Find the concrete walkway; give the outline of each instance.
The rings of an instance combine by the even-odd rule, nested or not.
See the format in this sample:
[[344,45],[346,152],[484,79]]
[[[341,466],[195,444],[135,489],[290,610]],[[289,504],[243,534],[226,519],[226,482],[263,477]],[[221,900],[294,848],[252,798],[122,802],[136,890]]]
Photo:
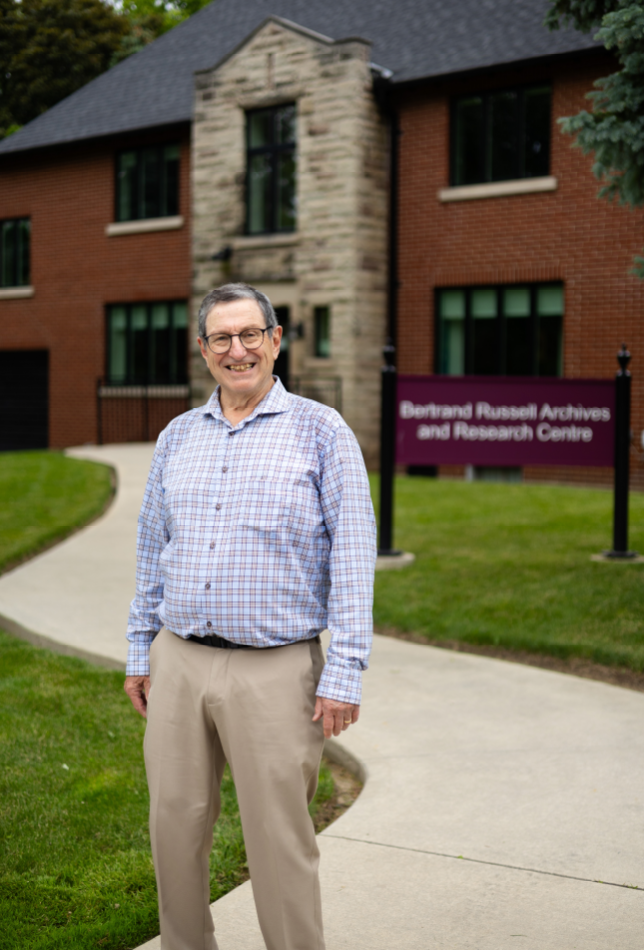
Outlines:
[[[323,896],[328,950],[641,950],[644,946],[644,890],[644,855],[644,694],[529,667],[376,637],[371,670],[366,674],[362,720],[328,748],[336,758],[351,757],[367,775],[365,788],[355,805],[321,836]],[[46,554],[0,578],[0,626],[47,637],[70,651],[101,658],[110,665],[122,665],[125,656],[124,625],[133,588],[135,520],[151,452],[150,446],[115,446],[73,452],[115,465],[120,476],[118,500],[104,518]],[[263,950],[248,883],[213,905],[220,950]],[[150,950],[160,947],[158,939],[145,945]]]

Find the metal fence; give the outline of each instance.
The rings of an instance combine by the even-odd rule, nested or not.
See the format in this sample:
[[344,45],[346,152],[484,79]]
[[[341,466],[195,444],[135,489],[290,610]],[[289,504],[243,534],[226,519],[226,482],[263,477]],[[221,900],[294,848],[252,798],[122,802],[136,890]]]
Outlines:
[[172,419],[190,408],[190,387],[186,385],[135,385],[115,386],[106,384],[103,380],[98,380],[97,392],[98,444],[155,441],[160,433]]
[[317,377],[290,376],[288,388],[290,392],[321,403],[331,407],[342,413],[342,378],[339,376]]

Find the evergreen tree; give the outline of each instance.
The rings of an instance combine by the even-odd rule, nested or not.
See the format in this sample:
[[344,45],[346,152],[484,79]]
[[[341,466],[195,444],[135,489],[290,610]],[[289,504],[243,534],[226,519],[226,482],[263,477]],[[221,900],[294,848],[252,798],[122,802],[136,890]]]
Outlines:
[[[644,4],[620,0],[552,0],[546,23],[553,30],[565,22],[586,33],[598,28],[595,38],[603,43],[606,49],[613,51],[621,68],[616,72],[595,82],[595,90],[587,95],[592,102],[592,111],[584,110],[577,115],[559,120],[563,131],[576,137],[576,144],[586,153],[594,152],[593,172],[602,183],[598,196],[637,208],[644,204]],[[634,272],[644,280],[644,257],[637,257]]]

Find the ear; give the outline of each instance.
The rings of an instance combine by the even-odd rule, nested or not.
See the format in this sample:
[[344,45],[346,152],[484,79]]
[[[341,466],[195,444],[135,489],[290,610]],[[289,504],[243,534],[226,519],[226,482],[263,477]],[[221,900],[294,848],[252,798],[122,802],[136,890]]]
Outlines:
[[283,329],[281,326],[276,326],[274,329],[273,327],[272,336],[273,349],[275,357],[279,353],[281,340],[282,339]]
[[207,352],[208,352],[205,347],[204,342],[199,336],[197,340],[201,353],[205,361],[206,360],[207,362]]

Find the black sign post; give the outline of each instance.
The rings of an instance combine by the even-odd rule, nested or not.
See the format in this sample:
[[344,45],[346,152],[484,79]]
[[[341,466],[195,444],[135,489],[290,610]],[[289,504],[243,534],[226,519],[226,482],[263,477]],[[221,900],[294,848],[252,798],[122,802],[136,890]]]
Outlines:
[[615,389],[616,398],[615,419],[614,495],[613,550],[605,552],[605,556],[612,558],[637,558],[637,552],[628,550],[628,524],[630,453],[631,434],[630,425],[631,393],[631,374],[627,368],[632,356],[624,343],[622,347],[617,356],[620,368],[616,374]]
[[396,443],[396,399],[397,377],[394,361],[395,348],[390,339],[382,351],[386,362],[382,368],[380,468],[380,515],[378,555],[388,557],[400,556],[403,552],[392,547],[393,535],[393,497]]

